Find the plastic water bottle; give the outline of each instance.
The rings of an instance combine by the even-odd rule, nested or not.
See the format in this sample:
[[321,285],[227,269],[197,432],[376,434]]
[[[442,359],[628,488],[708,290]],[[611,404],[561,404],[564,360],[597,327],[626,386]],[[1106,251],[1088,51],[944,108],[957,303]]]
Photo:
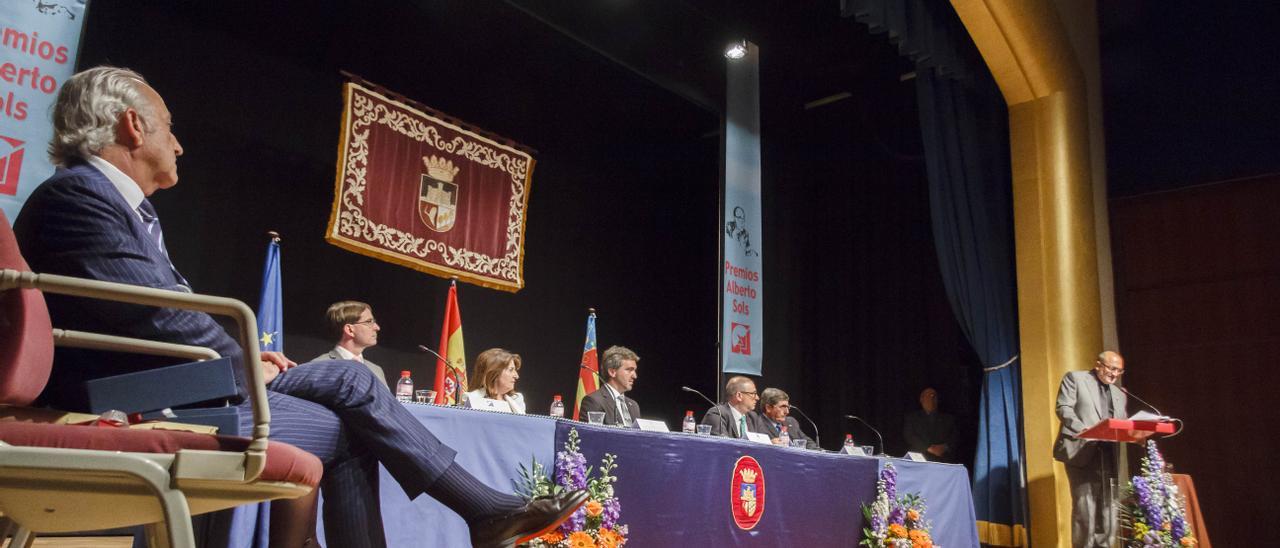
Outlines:
[[692,410],[687,410],[682,425],[682,432],[691,434],[696,432],[696,422]]
[[412,401],[414,392],[414,384],[409,371],[401,371],[401,375],[396,387],[396,399],[403,403],[408,403]]
[[858,447],[855,442],[851,434],[846,434],[846,436],[843,447],[844,447],[845,453],[849,454],[851,449]]
[[779,438],[780,438],[782,446],[790,446],[791,437],[790,438],[786,424],[783,424],[780,428]]
[[549,415],[554,418],[564,418],[565,408],[561,395],[555,394],[550,407]]

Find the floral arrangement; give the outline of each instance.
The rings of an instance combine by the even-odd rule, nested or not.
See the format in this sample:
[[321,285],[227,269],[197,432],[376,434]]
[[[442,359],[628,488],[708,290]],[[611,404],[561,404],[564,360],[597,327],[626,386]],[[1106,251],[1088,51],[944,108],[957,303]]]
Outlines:
[[886,463],[877,482],[877,495],[875,501],[869,505],[864,503],[862,509],[865,520],[870,525],[863,528],[863,540],[858,544],[874,548],[884,547],[901,548],[937,548],[930,534],[931,523],[924,518],[926,508],[924,499],[918,494],[912,493],[897,495],[896,483],[897,473],[892,463]]
[[579,450],[579,436],[576,428],[570,430],[564,449],[556,454],[553,473],[554,481],[547,476],[545,466],[534,459],[530,467],[521,466],[520,479],[516,484],[517,493],[529,500],[566,491],[586,488],[589,493],[588,501],[558,528],[535,539],[526,545],[533,548],[616,548],[627,543],[628,527],[620,522],[620,502],[614,494],[613,485],[618,479],[611,473],[617,468],[615,455],[606,453],[594,479],[590,478],[592,470]]
[[1196,540],[1186,519],[1184,498],[1179,494],[1170,474],[1165,471],[1165,462],[1154,441],[1147,440],[1147,454],[1141,461],[1141,473],[1133,477],[1126,488],[1124,502],[1120,510],[1123,542],[1126,547],[1152,548],[1177,547],[1187,547],[1196,545]]

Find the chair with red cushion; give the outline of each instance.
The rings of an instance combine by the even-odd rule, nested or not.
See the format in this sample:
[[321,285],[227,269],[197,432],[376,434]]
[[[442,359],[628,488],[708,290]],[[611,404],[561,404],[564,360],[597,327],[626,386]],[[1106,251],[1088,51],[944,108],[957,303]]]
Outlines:
[[[11,546],[30,546],[36,533],[83,531],[148,524],[151,546],[194,547],[190,516],[255,502],[308,495],[319,482],[323,467],[315,456],[282,442],[268,443],[269,413],[255,334],[257,327],[253,311],[237,300],[32,272],[22,257],[7,219],[0,211],[0,333],[0,448],[0,515],[16,527]],[[197,310],[232,317],[237,321],[255,423],[250,439],[180,431],[80,426],[45,420],[49,412],[27,408],[48,383],[56,338],[58,344],[192,357],[217,357],[207,349],[119,337],[54,330],[41,292],[47,292],[137,304]],[[8,531],[0,530],[1,543]]]

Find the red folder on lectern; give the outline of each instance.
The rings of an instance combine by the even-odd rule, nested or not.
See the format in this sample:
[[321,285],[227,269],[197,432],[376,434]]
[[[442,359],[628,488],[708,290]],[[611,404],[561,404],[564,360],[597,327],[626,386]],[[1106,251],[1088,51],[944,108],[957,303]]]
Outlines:
[[1105,441],[1124,442],[1139,442],[1154,434],[1174,434],[1174,426],[1173,422],[1157,421],[1137,421],[1133,420],[1109,418],[1101,421],[1079,434],[1076,438]]

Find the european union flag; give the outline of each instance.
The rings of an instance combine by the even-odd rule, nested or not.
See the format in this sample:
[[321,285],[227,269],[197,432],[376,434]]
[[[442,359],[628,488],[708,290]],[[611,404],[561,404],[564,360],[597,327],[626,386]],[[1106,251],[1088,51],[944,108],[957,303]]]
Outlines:
[[257,317],[260,335],[260,350],[283,352],[283,321],[281,288],[280,253],[279,238],[274,236],[268,245],[259,306],[257,312]]

